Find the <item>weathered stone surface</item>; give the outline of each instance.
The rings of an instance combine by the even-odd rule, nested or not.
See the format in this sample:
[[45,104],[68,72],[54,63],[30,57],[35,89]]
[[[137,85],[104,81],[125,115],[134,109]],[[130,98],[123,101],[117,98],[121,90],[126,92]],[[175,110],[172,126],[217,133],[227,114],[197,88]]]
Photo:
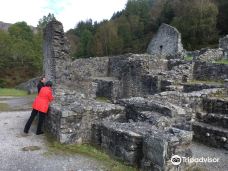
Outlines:
[[[129,114],[134,115],[134,112],[137,111],[151,111],[159,113],[164,116],[170,117],[174,117],[178,115],[184,115],[185,113],[185,111],[175,105],[168,102],[165,104],[162,102],[157,101],[152,99],[148,99],[140,97],[134,97],[127,99],[123,99],[119,101],[119,102],[127,108],[127,110],[130,110]],[[130,119],[130,116],[129,117]]]
[[60,106],[56,104],[53,104],[50,109],[48,118],[48,122],[51,126],[48,130],[62,143],[86,143],[91,142],[91,133],[92,123],[99,122],[103,119],[111,116],[124,115],[124,108],[120,106],[108,103],[99,102],[92,100],[81,99],[76,101],[68,106]]
[[206,113],[201,119],[200,117],[200,121],[214,126],[218,126],[224,128],[228,128],[228,115],[213,113]]
[[208,49],[202,50],[203,51],[199,53],[201,54],[193,59],[195,60],[205,61],[208,62],[212,62],[223,59],[224,55],[223,53],[223,49],[219,48],[220,49]]
[[169,128],[168,130],[164,131],[159,130],[149,124],[144,122],[126,123],[112,122],[108,121],[104,121],[99,125],[94,133],[98,140],[100,145],[107,151],[112,155],[121,160],[131,165],[141,166],[145,169],[148,168],[147,164],[150,163],[149,168],[152,169],[155,165],[161,169],[166,169],[166,165],[170,159],[173,154],[178,154],[187,157],[192,156],[189,148],[192,138],[192,133],[187,131],[183,131],[175,128]]
[[207,83],[209,84],[201,83],[192,83],[190,84],[186,83],[181,85],[183,85],[183,92],[187,92],[200,91],[204,89],[209,89],[218,88],[222,88],[223,86],[224,85],[217,83],[218,84]]
[[170,70],[171,70],[176,66],[187,64],[190,64],[191,62],[179,59],[170,59],[167,64],[167,69]]
[[44,30],[44,39],[43,50],[44,54],[43,67],[45,75],[45,76],[48,80],[52,80],[55,84],[62,84],[61,79],[66,76],[67,68],[68,70],[67,66],[70,62],[69,51],[69,45],[66,38],[65,38],[62,24],[58,21],[54,20],[50,22],[49,22]]
[[121,84],[119,80],[117,78],[113,77],[96,77],[98,78],[93,78],[94,81],[97,85],[96,93],[96,97],[105,97],[109,99],[114,101],[120,97],[121,95]]
[[[192,138],[192,134],[188,132],[173,128],[170,128],[167,132],[154,131],[144,136],[143,147],[143,152],[144,156],[142,162],[142,168],[145,170],[170,170],[175,169],[175,166],[170,163],[170,160],[173,154],[178,155],[182,157],[191,157],[191,151],[189,146],[191,142]],[[180,166],[181,170],[185,170],[186,168],[186,164],[181,162]]]
[[[191,156],[191,151],[189,148],[192,138],[192,133],[188,131],[192,129],[192,124],[195,120],[210,123],[210,118],[202,117],[196,117],[204,108],[204,98],[212,94],[222,90],[219,88],[211,88],[208,84],[204,86],[196,86],[199,91],[183,92],[186,87],[180,83],[184,82],[188,85],[187,81],[193,79],[193,72],[195,75],[194,79],[208,78],[213,79],[220,79],[227,78],[226,66],[217,67],[217,65],[204,63],[196,63],[194,68],[194,62],[188,62],[181,60],[168,60],[169,57],[177,57],[182,55],[183,50],[180,40],[180,35],[177,30],[167,25],[162,25],[157,35],[151,42],[154,49],[153,53],[158,55],[142,54],[128,54],[117,56],[97,58],[78,59],[71,62],[68,55],[66,40],[65,40],[61,23],[55,21],[47,26],[45,33],[45,39],[44,50],[45,62],[44,69],[47,76],[54,80],[55,86],[55,101],[51,106],[46,125],[48,130],[62,143],[92,143],[98,145],[117,158],[131,165],[135,165],[145,170],[172,170],[174,168],[170,161],[171,156],[175,154],[183,156]],[[195,127],[194,131],[205,132],[203,127]],[[213,116],[211,120],[221,123],[221,119]],[[215,106],[224,108],[225,103],[221,105],[219,101]],[[210,112],[222,112],[217,109]],[[161,59],[160,55],[168,57]],[[227,137],[220,137],[223,141]],[[185,168],[185,165],[181,165],[180,168]],[[226,108],[221,110],[227,112]],[[202,89],[206,87],[211,89]],[[161,32],[164,28],[165,32]]]
[[212,63],[200,62],[196,62],[194,65],[193,74],[193,78],[197,80],[207,80],[205,81],[211,80],[220,81],[228,78],[228,65],[226,64],[218,64]]
[[192,126],[194,133],[194,139],[207,145],[215,147],[228,149],[227,147],[228,143],[227,138],[228,140],[228,131],[227,126],[228,120],[227,116],[228,112],[228,100],[227,98],[223,98],[207,97],[207,96],[203,98],[202,105],[203,112],[198,114],[197,117],[197,122],[194,122]]
[[162,24],[159,29],[156,35],[154,36],[149,45],[147,51],[149,54],[163,56],[172,57],[177,56],[181,56],[183,52],[183,47],[181,41],[181,35],[176,28],[166,24]]
[[38,92],[37,87],[37,85],[40,79],[40,77],[36,77],[36,78],[31,79],[25,82],[20,84],[17,86],[15,87],[18,89],[24,90],[28,92],[29,94],[36,93]]
[[228,149],[227,147],[228,143],[228,129],[222,128],[201,122],[195,122],[193,123],[194,139],[207,145],[219,148],[223,148]]
[[223,49],[224,51],[224,56],[227,60],[228,58],[228,35],[227,35],[224,37],[219,39],[219,47]]
[[209,113],[227,114],[228,114],[228,99],[224,99],[210,98],[204,98],[203,101],[203,110]]

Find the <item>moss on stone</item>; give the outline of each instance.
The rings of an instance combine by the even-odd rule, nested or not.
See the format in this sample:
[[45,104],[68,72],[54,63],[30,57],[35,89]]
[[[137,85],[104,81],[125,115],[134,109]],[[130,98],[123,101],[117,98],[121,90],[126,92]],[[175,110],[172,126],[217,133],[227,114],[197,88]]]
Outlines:
[[101,162],[106,166],[108,170],[113,171],[136,171],[139,170],[133,167],[129,166],[128,166],[121,162],[113,159],[107,154],[102,150],[91,145],[87,144],[80,144],[82,145],[74,144],[62,144],[58,142],[49,134],[46,134],[45,133],[48,146],[48,152],[47,152],[43,155],[50,155],[54,154],[65,155],[79,154],[84,155],[88,157],[91,157]]

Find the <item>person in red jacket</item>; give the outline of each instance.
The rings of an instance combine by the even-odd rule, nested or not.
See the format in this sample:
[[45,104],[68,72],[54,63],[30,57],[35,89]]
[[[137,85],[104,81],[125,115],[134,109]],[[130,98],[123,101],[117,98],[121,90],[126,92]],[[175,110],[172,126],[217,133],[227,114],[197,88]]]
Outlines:
[[36,134],[39,135],[39,134],[43,134],[42,127],[44,119],[47,114],[47,113],[49,106],[50,103],[53,99],[52,91],[51,86],[52,88],[52,83],[51,81],[47,81],[46,85],[43,87],[41,89],[39,93],[35,99],[33,103],[33,109],[31,113],[31,115],[26,124],[24,129],[24,133],[28,133],[29,130],[34,119],[39,112],[39,120],[38,122]]

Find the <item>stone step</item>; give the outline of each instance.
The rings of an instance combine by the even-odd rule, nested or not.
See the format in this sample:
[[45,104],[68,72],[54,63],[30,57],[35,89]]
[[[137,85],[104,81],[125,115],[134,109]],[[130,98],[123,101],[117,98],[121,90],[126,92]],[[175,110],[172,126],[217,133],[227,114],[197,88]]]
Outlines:
[[112,101],[114,101],[119,98],[120,93],[121,95],[120,89],[121,91],[120,81],[115,77],[92,77],[94,83],[95,82],[97,84],[96,95],[96,97],[104,97]]
[[203,117],[202,122],[215,126],[226,128],[228,128],[228,115],[220,114],[208,113],[210,114],[207,114]]
[[228,99],[224,98],[204,98],[203,101],[203,110],[207,113],[213,113],[224,114],[228,114]]
[[198,141],[206,145],[211,146],[218,148],[224,148],[228,150],[228,129],[219,127],[217,126],[213,126],[213,125],[201,122],[194,122],[192,125],[192,129],[194,133],[194,140]]

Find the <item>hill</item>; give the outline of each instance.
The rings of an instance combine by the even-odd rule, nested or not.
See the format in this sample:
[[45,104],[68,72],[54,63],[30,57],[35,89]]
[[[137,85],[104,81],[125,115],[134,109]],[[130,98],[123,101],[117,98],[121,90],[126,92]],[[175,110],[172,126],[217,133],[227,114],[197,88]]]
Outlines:
[[[8,28],[12,25],[14,24],[8,23],[6,23],[2,21],[0,21],[0,30],[8,31]],[[29,26],[33,32],[33,33],[37,33],[37,28],[32,26]]]
[[0,30],[8,31],[8,28],[13,24],[7,23],[0,21]]
[[228,34],[228,29],[227,25],[228,21],[228,0],[169,0],[128,0],[125,9],[114,14],[110,20],[105,20],[99,23],[91,20],[83,21],[79,22],[76,27],[67,33],[71,43],[71,54],[76,58],[82,58],[94,56],[101,56],[116,55],[126,53],[144,53],[150,40],[161,24],[166,23],[175,27],[181,32],[184,48],[188,50],[194,50],[209,47],[215,47],[218,43],[218,38],[227,34]]

